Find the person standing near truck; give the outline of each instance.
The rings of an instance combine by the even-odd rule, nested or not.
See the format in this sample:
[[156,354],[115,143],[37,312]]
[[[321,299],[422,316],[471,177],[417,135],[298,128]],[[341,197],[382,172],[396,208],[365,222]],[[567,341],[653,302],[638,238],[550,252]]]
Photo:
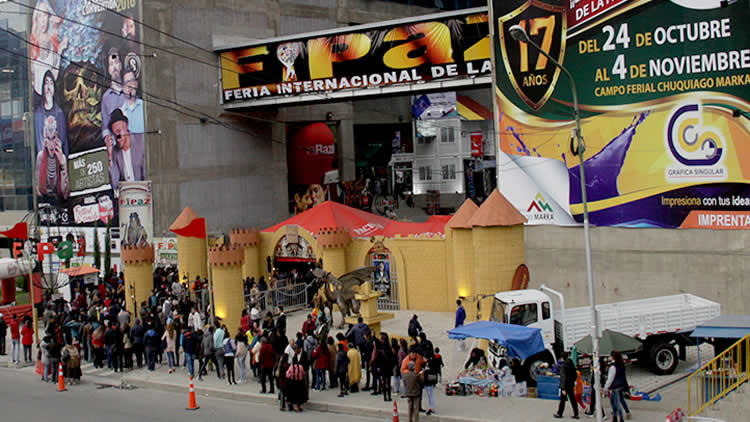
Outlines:
[[575,396],[575,386],[577,378],[577,373],[576,368],[568,352],[564,352],[562,356],[563,360],[563,363],[560,369],[560,400],[557,413],[553,415],[556,418],[562,418],[566,400],[570,402],[573,410],[573,419],[579,419],[579,415],[578,408]]
[[612,407],[613,417],[612,422],[624,422],[622,404],[624,400],[623,394],[624,390],[628,387],[627,383],[624,362],[621,353],[614,350],[611,354],[612,364],[609,368],[605,389],[610,391],[610,403]]

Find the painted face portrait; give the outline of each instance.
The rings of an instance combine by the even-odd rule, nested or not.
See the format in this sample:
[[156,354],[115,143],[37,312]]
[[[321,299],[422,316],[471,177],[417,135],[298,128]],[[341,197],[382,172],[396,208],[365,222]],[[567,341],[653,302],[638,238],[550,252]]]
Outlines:
[[110,78],[114,81],[119,83],[121,80],[122,64],[120,60],[119,52],[115,49],[111,49],[108,58],[108,70]]
[[130,134],[128,129],[127,122],[123,121],[117,121],[112,124],[112,131],[115,137],[117,143],[120,148],[125,148],[129,146]]
[[48,153],[52,153],[55,146],[53,141],[57,138],[57,123],[54,116],[48,116],[44,121],[44,129],[45,147],[48,151]]
[[134,99],[136,96],[138,86],[138,82],[133,72],[125,72],[123,79],[123,91],[129,101],[130,100]]
[[133,19],[128,17],[124,19],[121,29],[121,35],[128,39],[135,39],[135,24]]
[[54,80],[51,74],[47,74],[44,79],[43,89],[44,99],[46,104],[51,104],[53,103],[55,91]]

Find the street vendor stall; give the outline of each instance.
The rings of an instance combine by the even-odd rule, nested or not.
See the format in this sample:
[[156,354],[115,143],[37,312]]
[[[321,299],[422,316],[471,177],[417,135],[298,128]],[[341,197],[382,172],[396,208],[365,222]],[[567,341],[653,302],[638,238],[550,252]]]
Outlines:
[[[523,396],[527,394],[526,382],[517,382],[510,365],[499,368],[489,367],[486,359],[482,358],[484,352],[479,349],[474,349],[466,366],[457,376],[454,382],[446,385],[446,395],[468,395],[473,394],[481,396]],[[484,339],[496,342],[502,347],[507,349],[507,356],[520,359],[524,359],[544,350],[544,346],[540,329],[489,321],[480,321],[448,331],[449,338],[459,340],[470,338]]]

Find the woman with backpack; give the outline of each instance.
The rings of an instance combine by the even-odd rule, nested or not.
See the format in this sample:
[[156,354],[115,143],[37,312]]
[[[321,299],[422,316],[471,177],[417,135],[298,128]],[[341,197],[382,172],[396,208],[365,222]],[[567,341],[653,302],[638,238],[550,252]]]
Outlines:
[[425,413],[427,416],[435,412],[435,404],[434,393],[435,385],[437,384],[440,370],[440,366],[434,357],[427,360],[424,372],[424,388],[427,394],[429,407]]
[[[237,384],[234,374],[234,363],[236,351],[236,347],[232,338],[228,335],[223,339],[224,360],[224,364],[226,368],[227,380],[230,385]],[[223,327],[225,332],[228,333],[228,329],[225,327]]]
[[303,411],[301,406],[305,401],[305,370],[303,366],[299,361],[296,355],[292,358],[292,362],[286,373],[287,385],[287,394],[289,403],[293,406],[294,410],[298,412]]

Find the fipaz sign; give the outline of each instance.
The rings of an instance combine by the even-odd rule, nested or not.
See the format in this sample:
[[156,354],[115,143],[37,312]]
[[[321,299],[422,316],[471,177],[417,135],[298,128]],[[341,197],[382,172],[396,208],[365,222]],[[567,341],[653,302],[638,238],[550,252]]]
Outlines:
[[[57,243],[57,245],[49,242],[40,242],[36,244],[37,260],[43,262],[46,255],[50,255],[54,253],[59,259],[64,260],[70,259],[74,256],[83,257],[86,255],[86,244],[85,237],[80,236],[74,242],[68,240]],[[13,242],[12,247],[12,252],[14,259],[17,259],[23,255],[23,242]],[[77,252],[75,246],[75,245],[77,245]],[[32,250],[34,249],[32,244]]]
[[225,103],[274,96],[298,96],[306,94],[409,84],[438,80],[465,79],[472,84],[471,77],[491,73],[488,15],[483,9],[422,17],[409,22],[401,21],[336,30],[313,37],[281,40],[220,52],[222,74],[222,98]]

